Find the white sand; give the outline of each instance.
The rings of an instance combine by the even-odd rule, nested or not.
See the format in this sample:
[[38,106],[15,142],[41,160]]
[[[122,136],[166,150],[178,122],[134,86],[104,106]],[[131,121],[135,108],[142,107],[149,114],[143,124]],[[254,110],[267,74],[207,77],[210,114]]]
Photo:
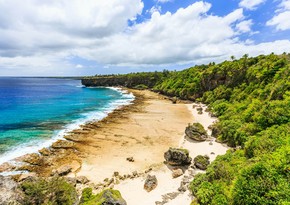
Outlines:
[[[189,175],[188,171],[185,172],[184,175],[179,177],[175,179],[172,178],[172,171],[164,165],[161,165],[161,168],[152,171],[149,175],[156,175],[158,182],[158,186],[153,190],[149,193],[143,189],[145,179],[144,177],[140,178],[126,180],[115,186],[114,188],[120,191],[122,195],[127,202],[128,205],[154,205],[156,201],[162,201],[162,196],[163,196],[169,193],[175,193],[177,192],[183,177]],[[219,143],[216,143],[214,139],[211,139],[210,141],[200,142],[191,141],[184,139],[184,135],[180,143],[180,147],[188,149],[191,157],[193,158],[198,155],[207,155],[210,157],[210,161],[213,161],[217,155],[225,154],[227,150],[226,146]],[[197,113],[196,108],[192,108],[193,104],[188,104],[188,108],[192,113],[194,117],[195,122],[199,122],[206,128],[213,123],[217,119],[211,117],[207,112],[203,112],[201,115]],[[168,201],[166,204],[171,205],[189,205],[193,198],[188,189],[185,193],[180,193],[173,199]],[[195,173],[203,172],[199,170],[195,170]],[[208,143],[212,140],[212,146]],[[204,110],[207,106],[202,105]],[[208,130],[209,134],[211,132]],[[210,154],[213,152],[215,154]]]

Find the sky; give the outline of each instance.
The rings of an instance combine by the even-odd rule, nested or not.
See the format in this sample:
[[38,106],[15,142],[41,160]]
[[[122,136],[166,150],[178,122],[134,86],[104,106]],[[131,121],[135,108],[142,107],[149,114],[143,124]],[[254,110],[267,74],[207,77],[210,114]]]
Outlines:
[[255,56],[262,54],[290,52],[290,0],[209,0],[203,1],[185,0],[42,0],[0,0],[0,76],[74,76],[151,71],[172,70],[179,70],[199,64],[229,60],[231,55],[238,58],[244,55]]

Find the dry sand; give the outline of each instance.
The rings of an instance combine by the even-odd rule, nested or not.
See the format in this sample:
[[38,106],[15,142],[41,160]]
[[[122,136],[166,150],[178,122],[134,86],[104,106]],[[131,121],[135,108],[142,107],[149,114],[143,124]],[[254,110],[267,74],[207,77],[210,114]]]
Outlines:
[[[121,112],[115,119],[97,129],[97,132],[86,138],[91,142],[85,146],[83,145],[78,148],[85,154],[81,170],[76,174],[87,176],[91,181],[96,183],[110,176],[117,170],[120,174],[130,174],[134,171],[140,172],[154,164],[162,163],[164,159],[162,154],[171,146],[178,146],[180,141],[180,136],[182,136],[185,128],[188,123],[193,121],[193,115],[189,112],[186,104],[174,104],[169,100],[158,94],[148,91],[133,91],[137,98],[142,98],[142,102],[136,104],[135,110],[128,113]],[[133,163],[126,160],[129,157],[133,157],[135,161]]]
[[[172,172],[166,165],[161,165],[160,167],[153,170],[150,174],[156,176],[158,180],[158,187],[149,193],[144,190],[143,187],[145,181],[145,177],[141,177],[136,179],[130,180],[125,181],[114,187],[120,191],[123,197],[127,200],[128,205],[140,204],[138,205],[153,205],[157,202],[167,202],[163,204],[172,205],[189,205],[193,199],[193,198],[189,190],[183,192],[179,192],[178,189],[185,176],[189,178],[191,182],[193,175],[203,171],[199,170],[194,170],[190,172],[190,170],[186,170],[183,176],[173,179],[172,176]],[[213,161],[217,155],[221,155],[225,153],[228,148],[224,145],[216,142],[213,138],[208,141],[202,142],[198,142],[191,140],[186,139],[183,134],[181,134],[179,147],[185,148],[189,150],[190,156],[194,158],[195,156],[200,155],[206,155],[210,156],[210,161]],[[206,112],[200,115],[197,113],[196,109],[192,108],[194,104],[186,105],[188,110],[194,117],[193,122],[199,122],[206,128],[213,123],[217,119],[212,117]],[[205,111],[206,105],[201,105]],[[211,130],[207,129],[209,135]]]

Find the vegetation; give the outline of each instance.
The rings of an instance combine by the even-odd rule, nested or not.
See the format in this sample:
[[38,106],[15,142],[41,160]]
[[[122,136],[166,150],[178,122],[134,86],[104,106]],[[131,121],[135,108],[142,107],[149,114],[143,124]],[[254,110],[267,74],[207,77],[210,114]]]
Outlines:
[[46,179],[39,178],[41,179],[37,179],[30,181],[26,181],[22,183],[22,188],[24,192],[25,196],[24,204],[29,205],[66,205],[77,204],[78,200],[77,194],[75,189],[74,186],[69,183],[62,178],[58,178]]
[[[209,165],[205,174],[199,174],[191,184],[191,189],[197,200],[192,204],[289,204],[290,197],[290,80],[290,53],[281,55],[261,55],[257,57],[249,57],[245,55],[239,60],[226,61],[219,64],[212,63],[193,67],[179,72],[158,72],[147,74],[141,73],[118,76],[133,79],[148,78],[136,81],[134,86],[143,84],[156,91],[167,95],[207,103],[213,114],[219,117],[219,121],[213,127],[214,136],[219,140],[225,142],[230,146],[239,148],[229,150],[224,156],[219,156],[213,163]],[[154,80],[149,79],[154,75]]]
[[113,204],[121,204],[119,205],[126,204],[126,203],[118,190],[109,189],[105,190],[100,193],[96,195],[93,195],[92,190],[91,188],[85,188],[82,192],[81,203],[79,204],[88,205],[94,205]]

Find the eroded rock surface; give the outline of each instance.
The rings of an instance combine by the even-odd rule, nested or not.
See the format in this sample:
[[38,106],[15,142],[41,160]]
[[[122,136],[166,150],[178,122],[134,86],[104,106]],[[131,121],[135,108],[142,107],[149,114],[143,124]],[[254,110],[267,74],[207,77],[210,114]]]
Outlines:
[[208,137],[207,133],[203,126],[199,123],[192,123],[194,124],[190,124],[186,127],[185,132],[186,136],[191,139],[198,141],[205,141]]

